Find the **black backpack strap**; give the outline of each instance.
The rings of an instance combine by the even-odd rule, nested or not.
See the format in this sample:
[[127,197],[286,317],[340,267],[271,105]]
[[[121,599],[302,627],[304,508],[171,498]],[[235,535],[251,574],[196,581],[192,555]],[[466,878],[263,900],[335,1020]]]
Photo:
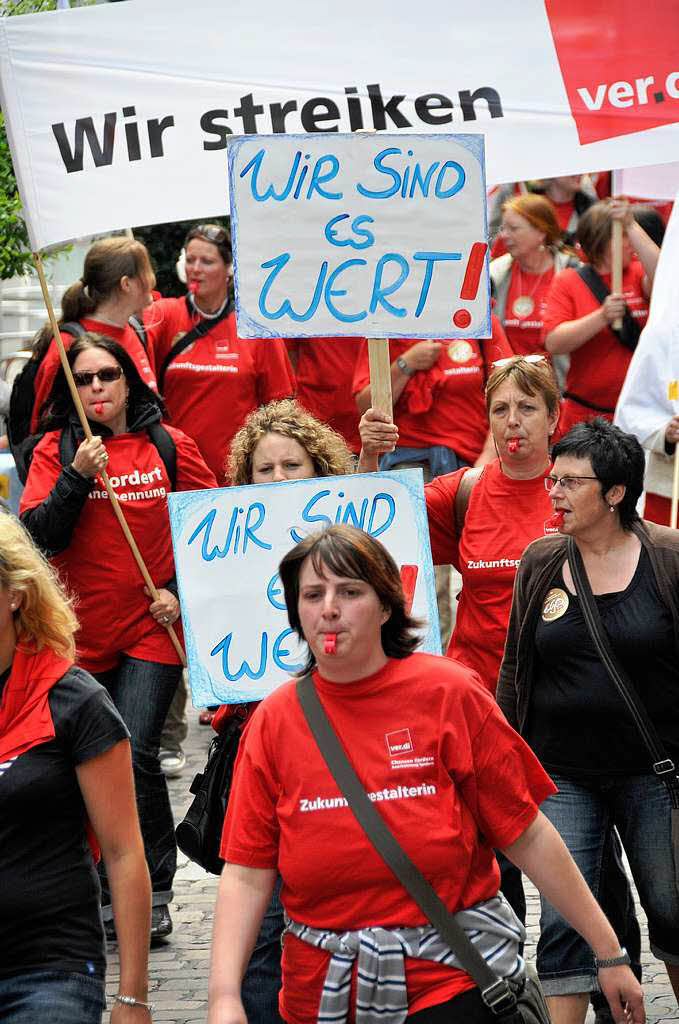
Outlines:
[[172,437],[166,428],[160,422],[154,423],[147,427],[147,431],[149,438],[156,448],[164,464],[166,472],[170,481],[172,491],[176,491],[177,473],[177,468],[176,445]]
[[[233,309],[233,302],[231,298],[221,313],[212,319],[202,319],[193,328],[179,339],[170,349],[162,363],[157,374],[157,381],[159,393],[163,393],[165,375],[168,367],[178,355],[191,345],[196,340],[205,335],[218,323],[227,317]],[[196,314],[191,306],[188,295],[186,299],[187,307],[190,317]]]
[[[609,324],[609,328],[623,345],[631,351],[635,351],[641,331],[626,305],[621,331]],[[577,268],[577,273],[600,304],[604,302],[610,292],[598,274],[590,264],[585,264]]]
[[145,327],[142,321],[134,314],[129,317],[128,322],[129,324],[135,332],[146,352],[148,348],[148,340]]

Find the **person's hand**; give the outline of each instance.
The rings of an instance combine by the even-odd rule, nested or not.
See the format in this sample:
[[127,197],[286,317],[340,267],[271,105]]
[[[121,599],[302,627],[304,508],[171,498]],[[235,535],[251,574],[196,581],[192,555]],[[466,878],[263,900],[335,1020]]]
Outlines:
[[363,454],[367,456],[379,455],[388,452],[392,452],[397,445],[399,436],[397,427],[385,413],[377,411],[371,407],[366,410],[359,423],[359,432]]
[[440,356],[442,348],[441,342],[426,339],[418,342],[401,355],[403,359],[412,371],[427,371],[437,362]]
[[[180,612],[180,607],[177,599],[169,590],[162,588],[158,588],[158,601],[152,601],[149,607],[149,611],[156,622],[165,627],[172,624],[178,619]],[[144,587],[144,591],[147,597],[152,597],[147,587]]]
[[210,999],[208,1009],[208,1024],[247,1024],[247,1019],[242,1002],[237,996],[231,996],[223,995],[218,999]]
[[609,325],[619,318],[622,319],[625,312],[625,302],[624,297],[620,294],[610,293],[602,303],[601,308],[605,322]]
[[142,1007],[125,1005],[120,1003],[114,1002],[111,1009],[110,1024],[151,1024],[152,1016],[148,1010]]
[[608,200],[608,209],[612,219],[622,221],[623,228],[626,232],[635,222],[631,205],[627,199],[618,199],[612,198]]
[[84,440],[79,446],[73,459],[72,466],[81,475],[92,479],[108,465],[108,455],[101,437],[96,435],[90,440]]
[[668,443],[675,444],[679,441],[679,415],[673,417],[667,424],[665,430],[665,439]]
[[4,450],[9,448],[9,442],[8,438],[6,434],[2,434],[0,437],[0,450]]
[[609,1004],[613,1017],[617,1024],[644,1024],[646,1018],[643,1000],[643,993],[640,984],[631,970],[628,966],[619,966],[599,969],[598,978],[601,989]]

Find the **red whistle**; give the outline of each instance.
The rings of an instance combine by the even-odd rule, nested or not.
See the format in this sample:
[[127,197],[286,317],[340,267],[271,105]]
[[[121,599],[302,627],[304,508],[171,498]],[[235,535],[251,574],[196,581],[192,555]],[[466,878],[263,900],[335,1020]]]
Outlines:
[[95,411],[97,415],[101,415],[103,411],[103,404],[101,403],[96,403],[95,406]]
[[519,439],[515,437],[511,437],[508,442],[508,451],[512,454],[516,453],[519,449]]
[[326,633],[324,639],[324,653],[330,655],[336,655],[336,647],[337,633]]
[[557,510],[546,522],[546,527],[551,528],[558,529],[563,525],[564,521],[564,514],[563,510]]
[[198,291],[199,285],[198,281],[193,280],[188,284],[188,289],[191,294],[195,294]]

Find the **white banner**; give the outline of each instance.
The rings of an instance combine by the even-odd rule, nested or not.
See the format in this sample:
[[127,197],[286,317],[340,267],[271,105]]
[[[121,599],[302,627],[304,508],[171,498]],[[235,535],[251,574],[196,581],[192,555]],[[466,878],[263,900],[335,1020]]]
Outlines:
[[462,337],[487,337],[491,335],[483,142],[479,135],[423,135],[371,133],[241,137],[229,140],[228,153],[237,319],[240,338],[345,336],[441,338],[454,331]]
[[613,171],[612,194],[633,197],[662,202],[673,201],[679,188],[679,161],[656,166],[640,167],[634,167]]
[[282,556],[307,534],[332,523],[346,523],[364,529],[383,543],[400,568],[405,590],[412,593],[412,615],[424,621],[422,650],[441,654],[434,576],[424,498],[421,469],[227,488],[218,490],[172,493],[168,499],[192,697],[196,707],[261,699],[305,664],[305,650],[289,627],[278,567]]
[[471,8],[460,0],[431,0],[425,7],[402,0],[352,0],[320,10],[317,1],[194,0],[190,4],[151,0],[130,1],[0,20],[0,79],[4,112],[33,248],[40,248],[80,236],[130,226],[226,213],[226,141],[229,135],[358,130],[485,133],[488,183],[675,160],[679,147],[679,9],[676,2],[655,5],[655,11],[629,0],[522,0],[520,9],[504,0],[481,0]]

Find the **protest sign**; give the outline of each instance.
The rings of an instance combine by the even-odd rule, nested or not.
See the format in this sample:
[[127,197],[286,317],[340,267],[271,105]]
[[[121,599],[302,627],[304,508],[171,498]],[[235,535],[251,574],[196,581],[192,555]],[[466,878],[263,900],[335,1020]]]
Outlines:
[[305,664],[305,647],[290,630],[277,568],[282,556],[307,534],[334,522],[361,527],[384,544],[399,565],[404,583],[414,584],[411,614],[425,621],[422,649],[440,654],[438,616],[421,469],[385,473],[319,478],[197,492],[172,493],[168,498],[192,696],[196,707],[261,699]]
[[679,67],[676,56],[679,15],[676,3],[656,4],[652,12],[635,0],[524,0],[519,8],[502,0],[482,0],[471,7],[460,0],[430,0],[425,11],[405,0],[352,0],[324,9],[321,32],[316,0],[297,0],[289,6],[268,0],[195,0],[190,4],[169,4],[164,0],[132,0],[0,20],[0,84],[2,105],[33,249],[121,227],[221,215],[226,212],[225,161],[227,139],[232,135],[358,131],[461,132],[485,134],[488,184],[674,160],[679,149]]
[[288,337],[347,336],[440,338],[450,336],[490,337],[490,320],[483,140],[479,135],[390,135],[372,134],[237,137],[229,140],[228,157],[238,330],[241,337]]

